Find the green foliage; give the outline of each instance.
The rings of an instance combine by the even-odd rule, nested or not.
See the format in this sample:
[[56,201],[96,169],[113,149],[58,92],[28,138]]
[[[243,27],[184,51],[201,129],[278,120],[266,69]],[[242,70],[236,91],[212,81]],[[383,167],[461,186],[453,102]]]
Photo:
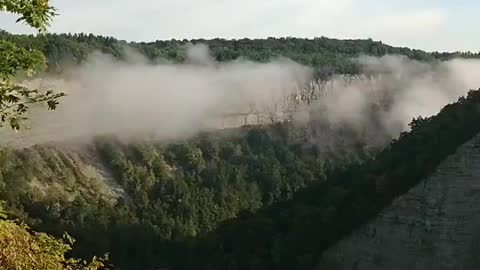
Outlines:
[[[284,138],[276,138],[274,133],[258,128],[246,129],[243,135],[231,135],[226,136],[211,134],[202,135],[192,140],[164,145],[150,142],[131,144],[123,144],[111,138],[98,139],[96,144],[99,151],[114,173],[115,177],[130,196],[130,202],[125,202],[128,208],[122,211],[126,211],[138,221],[144,232],[151,232],[150,239],[157,239],[151,247],[144,239],[138,256],[145,259],[118,261],[115,254],[125,254],[121,249],[138,242],[129,238],[110,238],[110,242],[105,249],[111,251],[113,261],[128,268],[138,268],[149,269],[152,258],[148,254],[154,253],[158,249],[164,250],[163,254],[158,254],[155,258],[159,264],[170,263],[180,255],[174,246],[185,245],[189,238],[199,236],[214,230],[222,222],[244,213],[254,211],[275,201],[283,200],[292,196],[294,192],[306,186],[315,179],[320,182],[323,177],[308,169],[307,160],[299,153],[295,153]],[[122,235],[130,235],[139,233],[128,232]],[[131,230],[129,224],[123,230]],[[275,163],[274,169],[269,167]],[[138,238],[143,240],[145,235]],[[112,228],[114,224],[106,226]]]
[[241,59],[264,62],[280,57],[287,57],[304,64],[314,67],[318,76],[328,76],[334,73],[355,74],[359,72],[359,66],[351,59],[363,55],[382,56],[388,54],[397,54],[421,61],[429,61],[446,60],[457,57],[479,58],[480,54],[468,52],[464,53],[428,53],[423,51],[390,46],[370,39],[362,40],[343,40],[331,39],[323,37],[311,39],[291,38],[246,39],[234,40],[217,39],[173,40],[135,43],[118,40],[111,37],[97,36],[90,34],[50,34],[39,36],[11,35],[5,32],[0,33],[0,38],[14,43],[20,47],[39,50],[46,54],[49,72],[62,72],[67,64],[80,63],[95,51],[106,53],[120,59],[126,59],[125,47],[134,48],[153,62],[164,60],[182,63],[185,59],[185,50],[187,43],[203,43],[210,47],[212,56],[219,62]]
[[[21,72],[28,76],[34,75],[36,71],[45,67],[45,59],[40,51],[17,47],[14,43],[3,40],[0,41],[0,128],[6,123],[13,129],[19,129],[21,121],[26,119],[25,115],[28,111],[31,105],[41,103],[46,104],[47,108],[53,110],[58,104],[57,99],[64,95],[61,93],[55,94],[51,90],[41,93],[35,89],[33,90],[14,82],[14,78]],[[53,8],[48,5],[48,1],[44,0],[0,0],[0,11],[5,11],[20,14],[19,21],[23,21],[40,31],[44,31],[51,17],[54,15]]]
[[[393,198],[406,191],[428,173],[457,146],[477,132],[479,93],[473,91],[469,97],[445,108],[439,116],[431,119],[415,119],[412,123],[412,132],[404,134],[386,150],[363,166],[346,166],[369,160],[370,155],[362,145],[353,149],[342,149],[334,156],[289,134],[292,126],[286,123],[262,127],[245,127],[239,130],[201,134],[193,139],[163,143],[152,141],[122,142],[112,137],[97,138],[89,149],[82,149],[77,153],[60,147],[40,146],[22,150],[1,149],[0,154],[0,198],[6,201],[9,210],[25,220],[32,228],[59,237],[67,230],[78,242],[70,252],[77,257],[90,258],[96,254],[110,253],[112,262],[120,269],[156,269],[160,267],[196,269],[312,269],[320,265],[319,258],[323,250],[380,210]],[[328,76],[335,72],[356,73],[360,70],[350,58],[363,54],[375,55],[400,54],[422,61],[444,60],[454,56],[479,57],[473,53],[459,54],[427,53],[422,51],[394,47],[370,40],[337,40],[325,38],[308,39],[286,38],[255,40],[175,40],[146,43],[129,43],[108,37],[80,34],[48,34],[35,36],[15,35],[0,31],[0,55],[11,62],[0,62],[5,88],[2,108],[8,108],[13,119],[22,118],[30,97],[11,81],[24,73],[28,76],[45,67],[45,59],[39,51],[45,54],[49,72],[62,72],[68,64],[83,63],[93,51],[108,53],[119,59],[126,58],[124,46],[134,47],[153,62],[163,58],[177,63],[185,61],[185,46],[187,42],[207,44],[218,62],[242,58],[262,62],[284,56],[314,67],[318,76]],[[42,101],[55,107],[58,96],[50,92],[45,97],[34,91],[31,101]],[[104,176],[90,174],[93,167],[103,172]],[[9,115],[4,113],[6,120],[12,125]]]
[[[405,192],[428,174],[458,146],[480,131],[476,123],[480,117],[480,91],[472,91],[468,97],[444,108],[438,116],[426,119],[418,118],[411,122],[412,131],[404,134],[373,159],[362,165],[345,166],[350,160],[347,153],[343,158],[329,156],[315,147],[304,143],[290,133],[289,122],[262,127],[245,127],[239,130],[202,134],[192,139],[167,143],[148,141],[124,143],[112,137],[96,138],[93,150],[125,192],[117,202],[108,201],[105,197],[89,195],[88,179],[82,172],[80,158],[74,158],[65,150],[48,147],[37,147],[31,150],[6,152],[1,160],[0,186],[4,187],[0,195],[7,201],[10,209],[27,220],[34,228],[59,236],[66,230],[78,240],[78,245],[72,250],[75,256],[87,258],[95,254],[110,253],[112,262],[121,269],[154,269],[161,267],[184,269],[308,269],[324,264],[320,259],[322,251],[377,213],[395,197]],[[74,195],[54,196],[57,192],[49,191],[46,197],[37,196],[39,192],[29,188],[34,178],[36,182],[52,184],[56,182],[80,191]]]
[[470,92],[467,98],[460,98],[456,103],[446,106],[436,117],[415,119],[411,124],[412,130],[403,134],[374,159],[360,166],[356,165],[330,174],[328,181],[318,182],[295,194],[291,200],[277,203],[253,215],[228,221],[210,234],[197,239],[189,259],[181,261],[177,269],[316,269],[326,263],[321,260],[322,252],[357,227],[372,218],[396,197],[406,192],[430,174],[442,160],[455,152],[456,148],[480,132],[480,126],[476,124],[480,118],[480,90]]
[[0,67],[0,128],[4,123],[8,123],[13,129],[20,129],[20,120],[25,120],[24,116],[28,111],[30,105],[38,103],[45,103],[49,109],[55,109],[58,104],[57,99],[64,95],[61,93],[56,94],[52,91],[41,92],[14,83],[12,78],[20,72],[24,72],[27,76],[31,76],[39,69],[45,66],[45,60],[42,54],[38,51],[32,51],[22,48],[18,48],[12,43],[6,41],[0,40]]
[[[33,228],[58,236],[67,231],[79,241],[72,251],[75,256],[86,258],[109,252],[113,264],[122,269],[153,269],[174,264],[192,239],[213,231],[222,223],[234,218],[247,215],[273,203],[289,199],[298,191],[314,183],[325,179],[324,162],[329,156],[320,156],[314,146],[297,147],[297,139],[288,133],[288,123],[262,127],[246,127],[240,130],[202,134],[192,139],[167,143],[147,141],[126,144],[111,137],[96,138],[89,155],[83,156],[59,147],[39,146],[18,151],[4,149],[0,158],[0,197],[8,202],[9,209],[26,220]],[[85,172],[89,165],[81,160],[93,161],[92,155],[99,157],[97,162],[105,165],[104,171],[110,171],[114,181],[119,183],[124,191],[116,201],[103,192],[101,188],[95,188],[92,183],[104,183],[105,179],[92,179]],[[350,161],[338,160],[336,166]]]
[[51,19],[55,15],[55,9],[48,4],[48,0],[0,0],[0,11],[5,11],[21,15],[17,22],[25,22],[30,26],[40,31],[45,31],[48,24]]
[[0,205],[0,268],[7,270],[37,269],[40,270],[91,270],[106,269],[106,258],[98,258],[94,257],[90,263],[83,260],[70,258],[66,258],[65,254],[69,252],[75,240],[65,233],[64,239],[58,239],[43,233],[32,232],[28,226],[23,223],[18,223],[7,219],[7,216],[4,212],[2,205]]

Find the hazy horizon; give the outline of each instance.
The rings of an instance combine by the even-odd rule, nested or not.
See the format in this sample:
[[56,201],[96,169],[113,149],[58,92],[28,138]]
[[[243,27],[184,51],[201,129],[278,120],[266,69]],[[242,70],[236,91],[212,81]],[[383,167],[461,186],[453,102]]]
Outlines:
[[[67,1],[51,0],[51,4],[58,9],[59,16],[55,17],[49,30],[53,33],[91,33],[96,35],[111,36],[121,40],[150,42],[157,40],[205,39],[222,38],[228,39],[282,37],[313,38],[322,36],[338,39],[373,39],[393,46],[408,47],[429,51],[467,51],[480,52],[480,38],[475,31],[480,25],[480,21],[475,20],[475,10],[480,10],[480,3],[472,0],[462,0],[455,2],[426,0],[421,2],[410,0],[403,1],[395,0],[386,3],[376,0],[361,1],[341,0],[333,2],[324,0],[284,0],[260,2],[249,0],[243,2],[207,0],[202,3],[190,0],[166,1],[140,0],[134,5],[127,0],[83,1]],[[0,12],[0,23],[2,29],[15,34],[33,33],[32,29],[20,24],[15,24],[16,16]]]

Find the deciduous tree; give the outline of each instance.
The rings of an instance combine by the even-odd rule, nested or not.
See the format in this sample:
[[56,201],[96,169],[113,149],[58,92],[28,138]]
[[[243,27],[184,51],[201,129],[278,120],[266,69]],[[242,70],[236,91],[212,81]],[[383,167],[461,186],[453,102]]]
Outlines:
[[[21,121],[26,119],[26,115],[30,107],[34,104],[45,104],[47,108],[52,110],[56,108],[58,104],[58,99],[64,95],[63,93],[55,93],[51,90],[45,91],[41,91],[37,89],[31,89],[16,82],[15,78],[20,75],[33,76],[37,72],[45,68],[45,57],[41,52],[18,47],[14,44],[4,40],[0,40],[0,128],[6,124],[15,129],[20,129]],[[0,0],[0,11],[4,12],[8,12],[20,15],[18,22],[23,22],[39,31],[40,34],[44,33],[51,19],[55,14],[55,9],[49,5],[47,0]]]

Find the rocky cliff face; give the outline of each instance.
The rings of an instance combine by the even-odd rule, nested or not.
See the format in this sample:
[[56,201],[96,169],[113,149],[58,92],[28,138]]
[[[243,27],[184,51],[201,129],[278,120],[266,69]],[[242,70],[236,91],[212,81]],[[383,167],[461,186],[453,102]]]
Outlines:
[[406,194],[395,200],[391,206],[385,209],[372,221],[358,229],[324,253],[322,263],[327,269],[355,270],[432,270],[455,269],[476,270],[480,269],[480,135],[477,136],[457,149],[456,153],[444,161],[431,176],[412,189]]

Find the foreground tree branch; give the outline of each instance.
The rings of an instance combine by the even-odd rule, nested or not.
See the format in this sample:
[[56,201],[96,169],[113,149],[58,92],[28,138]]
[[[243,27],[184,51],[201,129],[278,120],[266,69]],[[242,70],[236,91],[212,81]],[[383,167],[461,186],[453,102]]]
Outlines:
[[[29,111],[30,106],[34,104],[44,104],[48,109],[53,110],[58,106],[58,99],[65,95],[62,93],[55,93],[51,90],[45,91],[25,87],[18,84],[16,78],[20,75],[31,77],[46,67],[46,61],[44,56],[41,52],[18,47],[12,43],[4,40],[0,40],[0,128],[7,124],[13,129],[18,130],[21,126],[21,122],[27,119],[26,115]],[[36,29],[41,33],[44,33],[52,17],[55,16],[55,9],[49,5],[47,0],[0,0],[0,11],[4,11],[21,15],[17,22],[23,22]]]

